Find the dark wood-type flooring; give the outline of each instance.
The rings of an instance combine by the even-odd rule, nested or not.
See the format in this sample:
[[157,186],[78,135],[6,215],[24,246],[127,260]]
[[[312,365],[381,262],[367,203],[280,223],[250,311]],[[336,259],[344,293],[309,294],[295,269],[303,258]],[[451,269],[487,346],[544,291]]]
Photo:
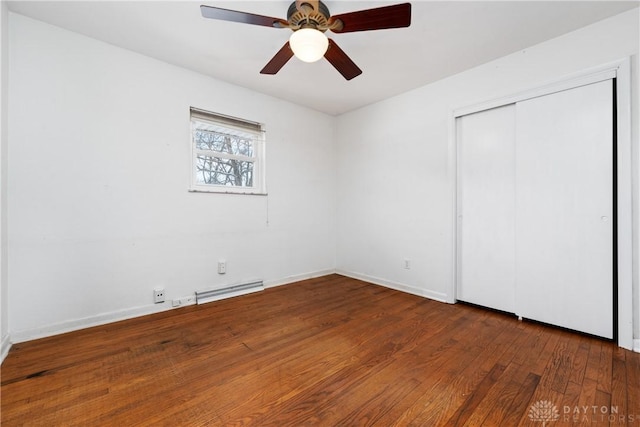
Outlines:
[[308,425],[331,426],[427,426],[482,425],[487,426],[640,425],[640,355],[620,348],[609,342],[537,324],[518,321],[515,317],[461,304],[450,305],[336,275],[332,275],[199,306],[193,306],[15,345],[1,367],[1,425],[78,426],[297,426]]

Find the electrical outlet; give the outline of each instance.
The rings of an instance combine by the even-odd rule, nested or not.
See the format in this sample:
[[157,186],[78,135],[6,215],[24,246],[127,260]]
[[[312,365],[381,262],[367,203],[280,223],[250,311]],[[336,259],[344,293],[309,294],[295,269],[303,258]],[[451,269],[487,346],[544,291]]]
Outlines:
[[411,260],[409,259],[404,259],[404,264],[403,262],[404,269],[408,269],[407,270],[411,269]]
[[225,274],[226,272],[226,260],[221,259],[221,260],[218,261],[218,274]]
[[161,303],[165,302],[165,295],[164,288],[155,288],[154,291],[154,303]]

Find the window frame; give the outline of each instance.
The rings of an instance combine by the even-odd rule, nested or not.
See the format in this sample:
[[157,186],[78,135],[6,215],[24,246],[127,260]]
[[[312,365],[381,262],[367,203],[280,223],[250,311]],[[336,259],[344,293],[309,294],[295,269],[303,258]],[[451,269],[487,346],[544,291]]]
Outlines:
[[[196,192],[226,194],[266,195],[265,170],[265,138],[266,134],[264,124],[208,111],[194,107],[190,107],[189,116],[190,168],[190,181],[189,192]],[[253,162],[252,177],[252,186],[239,186],[197,183],[197,159],[200,154],[207,154],[213,157]],[[221,127],[230,131],[238,131],[253,134],[253,157],[238,155],[212,150],[202,150],[196,148],[195,133],[195,121],[210,123],[214,126]]]

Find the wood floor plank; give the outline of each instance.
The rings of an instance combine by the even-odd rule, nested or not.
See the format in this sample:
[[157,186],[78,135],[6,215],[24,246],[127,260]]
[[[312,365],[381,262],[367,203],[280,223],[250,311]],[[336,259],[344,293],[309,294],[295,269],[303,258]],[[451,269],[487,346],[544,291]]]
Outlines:
[[506,416],[506,412],[512,402],[520,387],[524,372],[520,365],[514,364],[509,364],[502,375],[489,391],[465,423],[466,426],[500,425],[500,420]]
[[[346,394],[350,394],[351,390],[358,387],[372,375],[377,373],[391,363],[395,363],[396,359],[403,353],[411,355],[418,351],[404,339],[414,334],[397,335],[397,324],[395,324],[385,333],[387,337],[377,336],[374,341],[366,340],[375,344],[372,348],[359,343],[355,348],[359,351],[352,356],[355,363],[349,365],[329,378],[317,384],[306,393],[284,403],[279,410],[291,414],[295,414],[296,423],[308,419],[317,419],[320,423],[324,412],[324,408],[333,407],[343,400],[342,397]],[[426,347],[431,348],[441,342],[443,343],[431,354],[435,356],[428,360],[436,364],[439,356],[443,361],[444,349],[454,344],[452,338],[443,335],[436,340],[431,340]],[[261,419],[260,423],[277,425],[280,420],[279,415],[272,413]],[[426,365],[415,360],[408,367],[413,371]],[[388,348],[381,348],[378,343],[389,342]],[[419,341],[412,343],[419,346]],[[310,402],[315,402],[311,406]]]
[[[422,411],[426,403],[424,397],[441,384],[442,380],[441,375],[445,373],[445,367],[450,361],[454,353],[459,352],[456,348],[461,339],[457,334],[467,335],[464,326],[469,318],[463,317],[450,324],[449,334],[439,334],[435,339],[431,339],[422,346],[418,346],[405,354],[401,361],[402,365],[408,368],[406,375],[410,378],[415,378],[420,381],[419,385],[403,398],[404,405],[397,405],[390,408],[388,412],[384,414],[378,422],[381,425],[391,425],[396,423],[400,425],[406,424],[408,419],[413,419],[417,413]],[[407,410],[407,404],[411,404]]]
[[[424,372],[413,370],[409,373],[411,377],[421,379],[415,391],[421,390],[423,396],[437,392],[439,399],[422,399],[428,403],[422,404],[422,411],[420,415],[412,420],[413,424],[437,423],[439,421],[419,419],[426,413],[439,418],[449,417],[448,412],[452,406],[457,406],[454,397],[458,395],[466,376],[472,374],[472,369],[480,364],[478,360],[484,349],[483,347],[478,345],[479,341],[484,344],[488,342],[483,336],[493,335],[497,331],[489,326],[486,322],[478,322],[477,329],[473,327],[468,327],[462,330],[456,335],[452,330],[452,336],[466,344],[460,349],[463,354],[456,358],[455,364],[451,364],[451,359],[443,359],[436,372],[434,372],[433,365],[429,366],[430,375],[426,379],[422,379]],[[406,364],[410,366],[421,366],[420,362],[411,361],[407,358]],[[379,420],[383,425],[391,421],[387,419]],[[420,351],[418,358],[424,359]],[[460,366],[465,366],[464,370],[460,371]],[[400,364],[405,360],[399,359]],[[430,354],[428,349],[426,354]],[[391,411],[390,416],[394,416]]]
[[442,425],[447,426],[458,426],[465,425],[478,406],[485,398],[488,392],[496,383],[505,370],[505,366],[496,363],[483,379],[478,384],[472,392],[468,394],[463,404],[458,407],[456,412]]
[[589,378],[597,381],[600,373],[599,369],[600,361],[602,350],[604,343],[599,340],[592,340],[589,347],[589,353],[585,370],[585,378]]
[[560,405],[562,409],[561,413],[565,416],[565,412],[564,408],[569,408],[569,413],[574,408],[579,407],[580,403],[580,398],[582,391],[583,387],[583,383],[578,383],[571,381],[568,384],[561,402],[560,401]]
[[511,426],[518,425],[519,421],[526,416],[532,403],[531,399],[540,381],[540,376],[530,372],[525,379],[511,403],[508,409],[504,411],[504,415],[501,420],[499,420],[500,425]]
[[598,374],[597,389],[607,393],[611,393],[612,380],[613,358],[613,353],[614,347],[609,345],[603,345],[600,356],[600,361],[598,367]]
[[[411,423],[418,425],[439,425],[447,422],[464,404],[465,399],[475,390],[480,382],[488,375],[495,374],[499,371],[503,372],[515,354],[513,335],[504,330],[505,319],[496,319],[495,329],[490,328],[492,318],[482,322],[482,331],[470,331],[471,335],[467,338],[468,348],[461,348],[462,354],[455,357],[455,366],[450,366],[439,378],[435,378],[431,387],[424,392],[425,396],[432,396],[437,395],[439,399],[427,399],[427,404],[423,405],[420,412],[411,417]],[[487,341],[486,336],[495,337]],[[499,376],[490,378],[498,380]],[[465,416],[460,414],[460,418]]]
[[577,424],[565,416],[564,409],[615,408],[617,417],[637,414],[636,423],[640,421],[640,354],[621,349],[606,341],[534,323],[518,321],[515,317],[463,304],[445,304],[334,274],[200,306],[192,306],[14,345],[3,364],[0,376],[2,426],[42,425],[59,426],[169,425],[174,426],[393,426],[542,425],[529,417],[531,406],[543,400],[553,403],[563,416],[552,425],[622,425],[619,417],[612,423],[608,417],[595,424],[579,419]]
[[588,360],[590,348],[589,341],[588,337],[581,337],[578,344],[578,349],[576,350],[572,359],[573,366],[570,368],[569,372],[568,381],[571,381],[577,384],[581,384],[584,378]]
[[[610,416],[618,410],[616,409],[612,409],[611,399],[611,395],[596,389],[596,393],[594,405],[599,410],[596,410],[597,414],[592,418],[592,424],[597,423],[596,425],[601,426],[610,426],[611,424]],[[618,424],[617,419],[614,423],[614,425]]]
[[[626,387],[622,384],[618,385],[615,376],[613,390],[626,390],[627,396],[627,406],[626,413],[627,417],[633,416],[633,422],[640,424],[640,387],[638,386],[640,383],[640,358],[634,354],[620,349],[616,349],[617,357],[620,361],[624,360],[626,371]],[[614,395],[612,393],[612,405],[617,405],[620,399],[614,399]],[[618,369],[622,369],[622,367],[618,365]],[[621,352],[624,356],[622,358]]]
[[[615,408],[618,413],[624,415],[635,413],[640,414],[640,400],[636,400],[628,394],[633,392],[638,388],[628,385],[634,383],[629,381],[628,374],[634,375],[634,369],[627,370],[626,352],[616,349],[613,353],[612,366],[611,391],[610,398],[611,406]],[[633,364],[633,360],[629,360],[629,365]],[[639,380],[634,384],[640,384]],[[637,421],[640,422],[640,417]]]
[[586,379],[583,383],[578,403],[578,407],[579,411],[573,411],[574,416],[573,423],[582,426],[592,425],[595,416],[599,415],[594,410],[594,406],[596,401],[597,383],[590,379]]
[[579,340],[567,340],[569,341],[564,341],[556,347],[556,352],[554,355],[553,362],[555,365],[555,371],[550,379],[551,379],[550,387],[557,392],[561,394],[564,394],[567,385],[575,369],[574,364],[574,357],[577,353],[579,349]]
[[[393,316],[389,315],[384,317],[372,316],[372,323],[364,323],[355,326],[351,325],[341,328],[333,328],[313,336],[311,342],[302,341],[293,346],[287,347],[289,352],[295,350],[292,354],[296,358],[292,361],[290,356],[283,354],[270,359],[266,366],[260,368],[260,383],[278,384],[279,388],[273,388],[273,396],[269,391],[259,388],[252,392],[252,388],[247,386],[247,397],[244,402],[239,405],[233,400],[226,404],[228,408],[224,415],[231,417],[245,406],[253,403],[257,399],[270,399],[277,400],[280,404],[326,377],[354,363],[356,359],[356,354],[344,356],[346,346],[349,350],[365,347],[369,341],[379,338],[378,333],[394,333],[392,324]],[[374,326],[376,333],[367,335],[358,332],[358,326],[369,328]],[[394,310],[404,311],[414,303],[409,306],[394,304]],[[325,355],[320,366],[313,356],[321,353]],[[283,396],[280,387],[290,388],[295,391],[290,392]],[[233,376],[236,380],[242,380],[244,375],[239,372]],[[251,382],[255,380],[254,376],[249,372],[247,381]],[[350,341],[351,334],[357,341]],[[320,373],[314,373],[318,368],[322,369]],[[225,402],[219,402],[219,406],[223,406]],[[362,356],[364,349],[358,355]],[[310,378],[314,382],[307,382]],[[377,349],[372,353],[377,354]],[[253,417],[259,416],[255,413]]]

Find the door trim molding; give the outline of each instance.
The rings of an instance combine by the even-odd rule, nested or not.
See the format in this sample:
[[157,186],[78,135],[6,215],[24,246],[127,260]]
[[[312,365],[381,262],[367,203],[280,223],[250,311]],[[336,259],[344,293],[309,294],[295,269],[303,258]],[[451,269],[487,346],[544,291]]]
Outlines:
[[625,61],[629,64],[629,58],[623,60],[610,63],[564,77],[558,80],[554,80],[529,89],[502,97],[485,101],[475,104],[454,109],[452,113],[455,118],[490,109],[538,97],[547,95],[614,78],[616,78],[619,71]]
[[618,227],[617,240],[618,262],[617,266],[618,282],[618,318],[617,333],[619,346],[630,350],[634,348],[633,325],[633,273],[634,269],[633,256],[633,170],[635,163],[632,156],[631,129],[631,76],[630,59],[627,57],[622,59],[560,78],[517,93],[471,105],[464,106],[451,110],[449,117],[449,139],[448,143],[450,176],[452,200],[452,254],[453,264],[451,286],[447,302],[455,304],[459,278],[458,258],[459,254],[458,235],[458,203],[459,163],[456,119],[462,116],[566,90],[609,79],[616,78],[617,119],[617,223]]

